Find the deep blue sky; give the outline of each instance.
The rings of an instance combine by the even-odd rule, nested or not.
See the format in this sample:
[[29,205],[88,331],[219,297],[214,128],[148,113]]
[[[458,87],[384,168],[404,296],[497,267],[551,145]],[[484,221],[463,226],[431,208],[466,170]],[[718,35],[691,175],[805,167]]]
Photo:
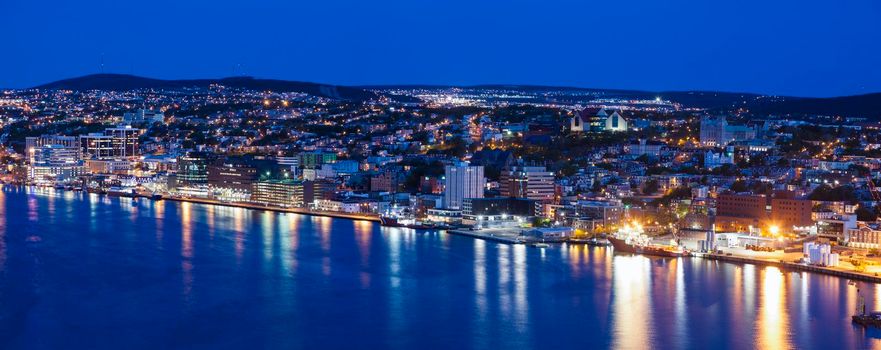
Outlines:
[[0,0],[0,87],[27,87],[63,78],[98,72],[103,52],[106,72],[125,73],[162,78],[206,78],[245,74],[259,77],[347,84],[382,84],[405,83],[444,84],[510,83],[658,90],[705,89],[810,96],[830,96],[881,91],[881,1],[877,0],[451,0],[210,0],[45,0]]

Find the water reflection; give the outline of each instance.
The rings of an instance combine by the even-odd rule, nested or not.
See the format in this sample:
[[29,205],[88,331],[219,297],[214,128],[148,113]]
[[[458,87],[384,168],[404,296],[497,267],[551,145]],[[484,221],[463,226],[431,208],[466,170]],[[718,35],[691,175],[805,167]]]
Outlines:
[[677,337],[677,347],[682,348],[689,348],[688,325],[688,316],[686,298],[686,288],[684,267],[685,259],[677,259],[673,261],[675,273],[675,294],[674,298],[675,316],[675,330]]
[[193,267],[192,260],[193,256],[192,233],[193,218],[192,217],[193,204],[186,202],[182,202],[179,207],[181,212],[180,214],[181,220],[181,264],[183,287],[183,294],[188,297],[192,291],[193,275]]
[[5,271],[6,255],[7,255],[6,248],[6,228],[7,224],[6,219],[7,216],[6,211],[6,200],[5,187],[0,183],[0,272]]
[[[342,220],[165,201],[141,201],[137,208],[106,196],[84,195],[70,198],[45,191],[7,191],[4,187],[0,199],[0,326],[18,311],[9,305],[29,305],[29,312],[54,322],[13,321],[25,340],[44,339],[48,348],[61,348],[70,340],[85,344],[95,337],[130,349],[132,336],[151,348],[186,347],[194,335],[218,341],[204,347],[220,347],[245,339],[260,339],[259,348],[342,348],[353,344],[366,348],[663,348],[877,348],[881,331],[854,329],[848,318],[858,303],[856,288],[834,277],[804,273],[781,273],[780,269],[693,259],[665,259],[615,254],[612,249],[563,244],[542,249],[501,244],[440,233],[383,227],[371,222]],[[881,305],[881,289],[872,284],[860,284],[870,311]],[[72,295],[91,295],[86,306],[69,303]],[[45,234],[41,243],[26,242],[31,231]],[[118,312],[121,306],[137,305],[137,311]],[[138,334],[117,334],[121,325]],[[49,221],[50,202],[54,202],[55,218]],[[54,326],[77,323],[77,329]],[[341,329],[351,336],[338,337]],[[78,218],[92,221],[86,226]]]
[[353,221],[355,239],[358,249],[358,254],[360,258],[360,264],[359,279],[362,289],[366,289],[370,288],[371,282],[371,274],[367,271],[370,267],[370,257],[372,237],[374,233],[373,229],[375,225],[371,222],[362,220]]
[[526,245],[516,245],[513,249],[513,275],[514,297],[514,313],[517,329],[521,334],[528,335],[527,328],[529,314],[529,310],[527,296],[527,288],[528,284],[526,270]]
[[653,313],[651,306],[651,273],[650,259],[642,256],[618,256],[614,258],[613,297],[613,316],[614,338],[613,343],[614,347],[622,349],[648,349],[652,347],[652,341],[650,332]]
[[244,250],[245,239],[244,235],[245,225],[245,209],[239,208],[235,208],[233,211],[233,229],[235,237],[235,254],[238,262],[241,262]]
[[767,267],[761,272],[762,280],[761,297],[759,315],[756,325],[758,336],[758,344],[760,348],[769,349],[787,349],[792,348],[787,330],[789,329],[788,309],[784,307],[786,303],[784,291],[785,290],[784,277],[780,270],[776,267]]

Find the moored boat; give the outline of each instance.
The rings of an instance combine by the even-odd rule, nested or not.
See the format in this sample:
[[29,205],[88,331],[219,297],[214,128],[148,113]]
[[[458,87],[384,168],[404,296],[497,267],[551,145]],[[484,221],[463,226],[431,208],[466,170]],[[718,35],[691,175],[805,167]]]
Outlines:
[[380,222],[381,226],[392,227],[400,227],[402,226],[398,221],[396,218],[384,216],[380,216]]
[[607,239],[613,247],[615,252],[637,254],[642,254],[669,257],[678,257],[687,256],[690,254],[685,250],[676,247],[668,247],[648,245],[643,245],[627,243],[624,239],[609,236]]
[[642,228],[639,224],[634,223],[633,225],[627,224],[622,227],[616,234],[608,236],[607,239],[613,247],[616,253],[621,253],[642,254],[669,257],[676,257],[689,256],[689,252],[674,243],[670,245],[658,245],[652,243],[652,239],[644,234]]
[[423,223],[410,219],[398,220],[397,218],[385,216],[380,216],[380,222],[381,226],[390,227],[402,227],[406,228],[427,230],[436,228],[435,226]]

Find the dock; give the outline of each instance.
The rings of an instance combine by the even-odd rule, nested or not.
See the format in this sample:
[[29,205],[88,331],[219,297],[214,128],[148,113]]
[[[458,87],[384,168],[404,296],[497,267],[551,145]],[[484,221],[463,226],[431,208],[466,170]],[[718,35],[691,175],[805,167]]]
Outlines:
[[523,244],[528,242],[521,237],[520,237],[519,233],[509,230],[478,230],[474,231],[470,230],[448,230],[447,233],[458,235],[498,242],[510,244]]
[[708,259],[735,263],[773,266],[789,270],[811,272],[835,276],[852,280],[856,280],[873,283],[881,283],[881,277],[874,275],[820,266],[802,264],[790,262],[759,259],[729,255],[715,254],[701,254],[697,256]]
[[169,196],[161,199],[182,202],[187,202],[201,204],[215,205],[258,210],[264,210],[283,213],[290,213],[304,215],[321,216],[354,220],[363,220],[375,222],[380,222],[380,218],[375,215],[371,215],[350,213],[336,212],[318,211],[301,208],[287,208],[267,206],[255,204],[236,202],[226,202],[207,199],[173,197]]

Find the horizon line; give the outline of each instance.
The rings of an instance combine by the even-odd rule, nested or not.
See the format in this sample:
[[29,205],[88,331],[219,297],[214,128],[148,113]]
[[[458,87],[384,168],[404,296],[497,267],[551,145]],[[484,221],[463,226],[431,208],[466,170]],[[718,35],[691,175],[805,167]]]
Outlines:
[[864,96],[876,94],[881,94],[881,91],[876,91],[856,94],[821,96],[804,96],[773,94],[761,92],[755,92],[724,90],[685,89],[655,90],[632,88],[605,88],[565,85],[506,83],[449,84],[421,83],[343,84],[301,80],[293,80],[281,78],[265,77],[250,75],[236,75],[216,77],[186,78],[160,78],[128,73],[100,72],[58,79],[29,87],[17,88],[0,87],[3,90],[28,90],[37,89],[41,86],[57,83],[62,81],[80,79],[95,76],[123,76],[163,81],[212,80],[220,80],[238,78],[248,78],[253,79],[316,84],[362,89],[400,87],[456,88],[475,88],[491,86],[501,86],[542,88],[571,89],[626,92],[659,94],[668,93],[689,93],[693,92],[725,94],[738,94],[771,97],[780,97],[804,99],[826,99]]

